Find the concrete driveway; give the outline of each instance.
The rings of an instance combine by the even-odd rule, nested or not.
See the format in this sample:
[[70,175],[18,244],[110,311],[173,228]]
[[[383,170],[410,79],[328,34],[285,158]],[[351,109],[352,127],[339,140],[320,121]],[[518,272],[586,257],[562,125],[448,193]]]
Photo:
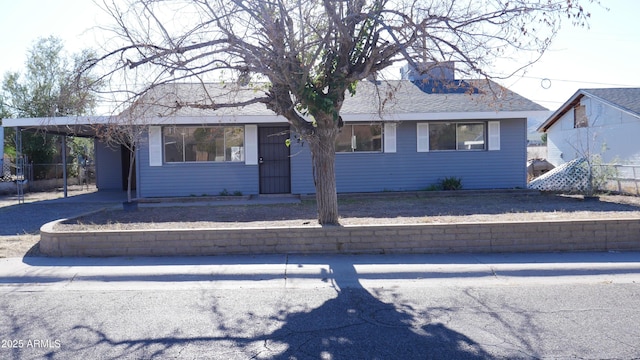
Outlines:
[[37,192],[29,192],[25,194],[24,201],[20,203],[16,195],[6,195],[0,196],[0,258],[7,257],[21,257],[26,254],[33,255],[38,255],[37,244],[39,240],[39,230],[42,225],[53,220],[75,216],[107,207],[117,206],[126,200],[126,192],[97,192],[95,188],[70,187],[65,199],[63,191]]

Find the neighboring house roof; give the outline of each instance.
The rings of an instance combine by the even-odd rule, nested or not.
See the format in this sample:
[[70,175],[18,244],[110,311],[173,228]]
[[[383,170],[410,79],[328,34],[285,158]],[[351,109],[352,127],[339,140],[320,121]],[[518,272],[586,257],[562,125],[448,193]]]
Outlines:
[[610,106],[631,114],[640,118],[640,88],[597,88],[595,89],[580,89],[566,102],[560,107],[544,122],[536,129],[540,132],[545,132],[565,114],[579,104],[582,98],[586,96],[597,99]]

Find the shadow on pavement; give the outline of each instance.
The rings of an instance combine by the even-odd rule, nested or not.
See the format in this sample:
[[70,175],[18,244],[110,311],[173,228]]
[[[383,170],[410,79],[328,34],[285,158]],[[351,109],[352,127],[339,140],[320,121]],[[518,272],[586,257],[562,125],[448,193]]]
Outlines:
[[[241,318],[233,317],[218,309],[215,305],[210,308],[212,321],[210,333],[219,335],[182,337],[178,335],[159,337],[135,338],[125,338],[113,336],[99,328],[79,324],[71,330],[77,339],[84,339],[73,355],[87,351],[109,352],[112,356],[117,348],[117,357],[169,357],[189,346],[196,346],[200,349],[227,349],[229,358],[310,359],[487,359],[492,358],[482,347],[471,339],[439,322],[425,324],[424,317],[428,318],[428,314],[414,315],[410,307],[401,303],[388,303],[380,300],[360,285],[349,280],[357,275],[354,265],[338,262],[330,264],[330,273],[326,276],[333,279],[336,296],[326,301],[316,308],[292,310],[283,305],[272,314],[258,317],[249,308],[244,311]],[[277,324],[276,330],[266,332],[250,328],[251,324]],[[219,358],[220,353],[197,352],[207,358]],[[208,300],[215,304],[215,296],[207,292]],[[169,330],[173,334],[183,333],[180,329]],[[273,329],[274,325],[262,328]]]
[[[359,277],[352,264],[334,263],[330,267],[338,297],[327,301],[317,308],[307,311],[284,314],[284,325],[272,333],[263,336],[265,343],[277,343],[286,344],[286,351],[273,355],[274,359],[308,358],[313,359],[327,358],[336,359],[468,359],[488,359],[489,357],[478,344],[464,335],[449,328],[445,324],[437,323],[423,325],[404,309],[402,304],[393,304],[384,302],[375,297],[358,283],[354,284],[347,280]],[[343,282],[350,285],[341,286]]]
[[[169,317],[147,329],[145,324],[122,320],[122,326],[110,327],[90,316],[63,329],[68,343],[58,356],[68,358],[167,358],[190,357],[237,359],[257,358],[284,359],[489,359],[496,357],[495,351],[514,353],[499,354],[505,358],[532,357],[536,351],[529,340],[537,336],[530,319],[513,324],[511,317],[502,317],[486,300],[472,292],[465,292],[485,314],[499,322],[519,346],[496,348],[462,328],[451,325],[442,314],[450,311],[450,307],[425,307],[419,302],[407,300],[390,288],[379,287],[368,290],[360,282],[371,279],[405,279],[417,276],[421,277],[454,276],[446,270],[448,265],[476,264],[481,266],[468,268],[473,276],[494,276],[487,270],[482,274],[476,270],[487,264],[549,264],[563,260],[575,267],[564,270],[532,269],[537,272],[554,271],[556,276],[565,274],[580,274],[592,264],[595,272],[608,273],[607,263],[617,262],[626,271],[639,273],[640,253],[568,253],[562,254],[439,255],[393,256],[279,256],[134,259],[117,258],[101,259],[73,259],[33,258],[41,266],[32,280],[40,283],[62,281],[54,277],[47,278],[47,267],[60,260],[70,266],[74,282],[86,280],[107,282],[166,281],[265,280],[284,279],[293,281],[297,277],[309,277],[317,280],[307,291],[295,292],[285,287],[269,288],[259,299],[266,303],[261,309],[251,298],[254,294],[252,288],[235,287],[231,297],[214,285],[182,294],[189,298],[198,298],[179,312],[186,320]],[[223,266],[226,271],[218,272],[209,270],[191,274],[189,266],[182,268],[165,279],[153,273],[135,272],[135,265],[202,265],[212,263],[223,265],[259,265],[270,264],[287,265],[289,270],[278,267],[265,266],[272,272],[234,272]],[[82,275],[82,271],[72,268],[78,264],[87,264],[92,260],[98,265],[131,266],[132,275],[125,269],[115,276]],[[433,267],[446,269],[441,274],[428,272],[419,274],[414,270],[386,272],[384,265],[440,264]],[[154,292],[141,291],[137,296],[145,298],[140,303],[162,309]],[[507,266],[507,270],[497,270],[498,276],[517,276],[518,268]],[[173,291],[168,285],[159,292]],[[435,291],[438,287],[426,287],[425,291]],[[519,313],[519,308],[513,308],[510,313]],[[520,276],[537,275],[524,272]]]

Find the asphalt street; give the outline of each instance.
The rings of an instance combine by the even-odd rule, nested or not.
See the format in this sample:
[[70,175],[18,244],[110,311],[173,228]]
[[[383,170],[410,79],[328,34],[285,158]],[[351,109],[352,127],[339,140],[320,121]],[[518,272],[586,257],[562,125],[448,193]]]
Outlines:
[[572,253],[560,254],[317,256],[281,255],[166,258],[49,258],[33,257],[0,259],[0,359],[151,359],[552,359],[640,359],[640,253]]

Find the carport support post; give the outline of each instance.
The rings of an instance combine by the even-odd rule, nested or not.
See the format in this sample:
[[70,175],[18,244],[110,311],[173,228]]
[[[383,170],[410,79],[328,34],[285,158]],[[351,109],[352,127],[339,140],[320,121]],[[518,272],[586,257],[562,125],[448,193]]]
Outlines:
[[3,158],[4,160],[4,127],[1,127],[0,125],[0,177],[3,177],[4,175]]
[[61,144],[62,151],[62,166],[63,180],[63,184],[64,198],[67,198],[68,191],[67,186],[67,166],[66,151],[67,147],[66,140],[67,139],[66,135],[62,135],[62,146]]

